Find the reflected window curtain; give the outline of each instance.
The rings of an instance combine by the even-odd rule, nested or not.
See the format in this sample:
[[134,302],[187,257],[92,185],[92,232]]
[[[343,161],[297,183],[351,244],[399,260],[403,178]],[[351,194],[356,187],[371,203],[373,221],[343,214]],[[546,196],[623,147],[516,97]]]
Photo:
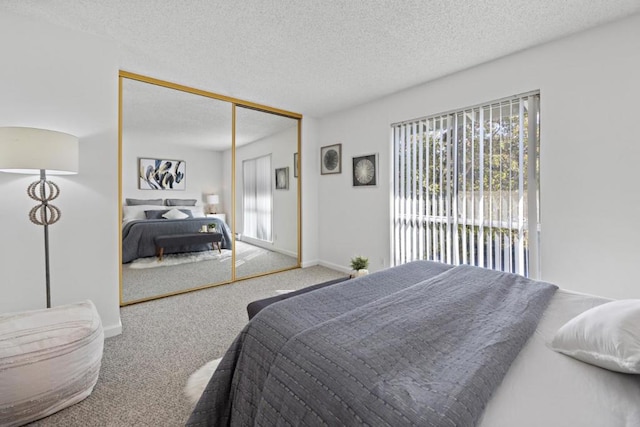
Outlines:
[[246,237],[272,242],[272,188],[271,165],[271,156],[267,155],[259,158],[243,161],[243,215],[244,219],[243,232]]
[[256,225],[257,223],[256,216],[256,162],[253,158],[252,160],[245,160],[243,163],[243,235],[256,238]]
[[257,230],[256,238],[266,241],[272,242],[272,185],[271,162],[271,156],[267,156],[256,159],[256,232]]

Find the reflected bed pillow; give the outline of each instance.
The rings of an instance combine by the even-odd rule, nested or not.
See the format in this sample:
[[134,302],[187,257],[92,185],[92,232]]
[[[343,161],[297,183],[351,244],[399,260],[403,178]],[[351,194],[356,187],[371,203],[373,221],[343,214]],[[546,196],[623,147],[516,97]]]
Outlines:
[[173,209],[169,210],[161,216],[164,218],[169,219],[184,219],[189,218],[189,214],[187,214],[178,209]]
[[[123,206],[123,224],[128,222],[132,220],[142,220],[147,219],[145,211],[160,210],[165,210],[163,209],[159,209],[158,206],[150,205],[139,205],[135,206]],[[191,213],[192,217],[196,218],[205,217],[204,211],[202,206],[178,206],[172,208],[178,209],[182,209]]]
[[558,330],[551,343],[551,349],[590,364],[614,371],[635,374],[640,374],[640,299],[629,299],[609,302],[585,311],[568,322]]
[[166,206],[195,206],[198,200],[194,199],[166,199],[165,202]]
[[184,206],[173,206],[171,207],[175,209],[186,210],[190,211],[192,215],[194,218],[198,218],[205,217],[204,209],[203,206],[186,206],[182,205]]
[[[170,211],[166,209],[164,210],[146,210],[145,213],[146,219],[166,219],[163,215]],[[190,210],[183,209],[179,209],[179,211],[187,215],[188,218],[192,218],[193,216]]]
[[163,200],[161,199],[137,199],[127,198],[126,201],[126,205],[128,206],[149,205],[156,205],[163,206]]
[[123,206],[123,223],[133,220],[142,220],[146,219],[145,211],[150,210],[156,210],[161,209],[156,205],[134,205],[132,206]]

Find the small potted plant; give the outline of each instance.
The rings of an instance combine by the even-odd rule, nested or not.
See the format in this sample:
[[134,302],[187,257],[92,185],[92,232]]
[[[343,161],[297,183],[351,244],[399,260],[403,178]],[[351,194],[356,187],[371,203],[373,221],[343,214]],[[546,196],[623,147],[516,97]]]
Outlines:
[[209,224],[208,225],[208,232],[216,232],[217,226],[217,224],[215,223],[211,223]]
[[368,258],[360,256],[357,256],[351,259],[351,268],[356,272],[352,275],[355,277],[360,277],[368,274],[368,270],[367,270],[369,262]]

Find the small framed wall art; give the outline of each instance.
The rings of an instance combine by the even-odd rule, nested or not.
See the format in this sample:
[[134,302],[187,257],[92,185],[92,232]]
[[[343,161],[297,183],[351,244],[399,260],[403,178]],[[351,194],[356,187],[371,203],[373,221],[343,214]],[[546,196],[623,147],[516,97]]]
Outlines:
[[335,144],[333,145],[321,147],[321,175],[330,174],[337,174],[341,173],[341,162],[342,158],[341,151],[341,144]]
[[352,158],[353,165],[353,187],[366,187],[377,186],[378,162],[378,154],[373,154],[354,157]]
[[294,153],[294,167],[293,165],[294,171],[294,178],[297,178],[299,173],[299,157],[298,153]]
[[186,186],[186,163],[181,160],[172,160],[145,158],[138,158],[138,169],[139,189],[144,190],[185,190]]
[[275,169],[275,186],[276,190],[289,190],[289,167],[285,167],[283,168],[279,168]]

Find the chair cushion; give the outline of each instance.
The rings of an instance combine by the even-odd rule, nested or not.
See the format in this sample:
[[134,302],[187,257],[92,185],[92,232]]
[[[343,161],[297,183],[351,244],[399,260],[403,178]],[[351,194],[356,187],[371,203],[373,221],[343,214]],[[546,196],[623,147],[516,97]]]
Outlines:
[[88,301],[45,309],[0,315],[0,426],[18,426],[49,415],[82,400],[90,395],[97,381],[102,359],[104,336],[100,318],[92,302]]

